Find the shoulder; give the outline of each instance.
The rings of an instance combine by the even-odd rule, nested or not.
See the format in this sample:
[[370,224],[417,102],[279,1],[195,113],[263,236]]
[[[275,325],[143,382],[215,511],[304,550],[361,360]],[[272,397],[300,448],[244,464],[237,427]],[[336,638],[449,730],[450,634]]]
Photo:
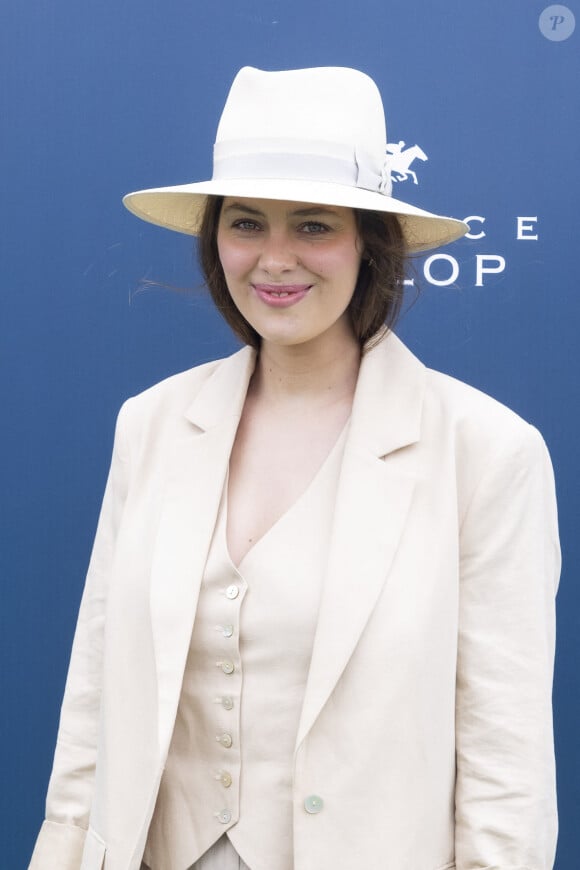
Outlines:
[[424,408],[425,431],[443,450],[443,445],[452,451],[458,488],[465,498],[465,506],[470,502],[475,492],[492,492],[499,501],[523,486],[523,481],[541,480],[544,493],[553,492],[553,471],[548,451],[541,433],[531,424],[505,405],[483,392],[448,375],[428,369],[426,373],[426,384]]
[[195,397],[204,384],[224,360],[220,359],[209,361],[181,372],[176,373],[152,385],[141,392],[127,399],[123,407],[128,409],[128,414],[145,415],[161,407],[185,408]]
[[[421,440],[432,460],[439,463],[450,457],[453,479],[448,483],[456,489],[461,527],[468,516],[489,521],[492,532],[499,517],[506,523],[508,516],[518,523],[522,516],[534,510],[539,511],[555,542],[557,538],[554,474],[548,450],[539,430],[504,404],[481,391],[451,376],[426,368],[422,419]],[[476,524],[476,535],[481,532],[480,526]]]
[[[523,455],[529,458],[533,455],[545,454],[545,446],[542,437],[536,428],[500,401],[450,375],[428,368],[395,336],[388,343],[392,345],[384,361],[394,378],[402,377],[405,395],[414,395],[416,399],[419,441],[428,449],[439,455],[451,449],[460,460],[480,466],[504,455]],[[398,406],[405,406],[402,400]]]
[[507,440],[526,438],[530,433],[536,431],[530,423],[504,404],[484,392],[449,375],[430,369],[426,369],[425,414],[431,424],[439,423],[451,428],[459,435],[470,436],[476,439],[491,439],[496,440],[500,437]]
[[253,367],[253,351],[247,346],[230,356],[207,362],[168,377],[129,399],[123,405],[119,414],[118,427],[125,430],[130,441],[134,439],[142,440],[143,436],[168,434],[188,424],[188,420],[194,422],[194,408],[202,414],[207,408],[224,399],[236,384],[247,379],[249,370]]

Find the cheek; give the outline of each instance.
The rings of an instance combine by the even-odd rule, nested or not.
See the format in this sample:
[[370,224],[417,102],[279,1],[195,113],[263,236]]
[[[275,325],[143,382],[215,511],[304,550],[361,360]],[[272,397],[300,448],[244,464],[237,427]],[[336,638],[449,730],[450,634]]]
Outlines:
[[349,248],[337,247],[331,250],[329,247],[323,249],[321,245],[319,250],[314,245],[311,250],[302,251],[300,255],[300,259],[311,268],[315,268],[321,272],[329,274],[337,273],[342,269],[346,268],[358,258],[357,253]]
[[338,250],[331,256],[320,257],[317,263],[313,258],[311,264],[314,270],[328,278],[332,279],[340,284],[352,285],[351,289],[353,290],[357,279],[360,266],[361,258],[357,251],[354,249]]
[[225,274],[229,274],[233,276],[242,273],[249,268],[251,259],[248,251],[228,242],[220,242],[218,236],[217,248],[220,261]]

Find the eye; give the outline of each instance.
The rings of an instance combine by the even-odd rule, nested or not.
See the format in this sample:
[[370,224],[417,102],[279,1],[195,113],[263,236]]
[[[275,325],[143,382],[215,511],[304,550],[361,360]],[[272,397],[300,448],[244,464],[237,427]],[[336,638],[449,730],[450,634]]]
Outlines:
[[233,222],[232,227],[239,230],[244,231],[255,231],[260,229],[260,225],[254,220],[249,218],[242,218],[244,219],[239,219]]
[[329,226],[318,221],[306,221],[298,227],[299,231],[308,235],[321,235],[330,232],[330,228]]

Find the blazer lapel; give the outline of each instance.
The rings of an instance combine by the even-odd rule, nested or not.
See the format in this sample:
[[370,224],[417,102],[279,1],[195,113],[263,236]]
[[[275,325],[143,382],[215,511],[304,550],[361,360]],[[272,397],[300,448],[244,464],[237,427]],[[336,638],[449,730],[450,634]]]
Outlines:
[[362,633],[386,579],[402,533],[413,493],[414,479],[401,458],[403,448],[418,441],[425,379],[425,368],[392,333],[363,355],[338,487],[328,562],[311,662],[296,743],[296,749],[309,731],[341,675]]
[[250,348],[245,349],[221,362],[204,383],[186,412],[188,422],[171,445],[172,455],[154,551],[151,580],[151,613],[158,685],[158,720],[160,747],[163,753],[167,748],[171,737],[193,625],[200,585],[222,493],[230,454],[251,375],[255,364],[255,354]]

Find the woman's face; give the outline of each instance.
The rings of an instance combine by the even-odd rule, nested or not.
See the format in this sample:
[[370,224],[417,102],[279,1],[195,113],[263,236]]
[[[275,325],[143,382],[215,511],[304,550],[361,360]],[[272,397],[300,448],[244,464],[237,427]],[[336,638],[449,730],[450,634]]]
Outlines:
[[288,346],[306,343],[322,336],[341,338],[352,335],[347,309],[357,281],[361,258],[361,248],[354,211],[348,208],[282,201],[226,197],[221,210],[217,235],[218,252],[230,293],[236,306],[265,342]]

